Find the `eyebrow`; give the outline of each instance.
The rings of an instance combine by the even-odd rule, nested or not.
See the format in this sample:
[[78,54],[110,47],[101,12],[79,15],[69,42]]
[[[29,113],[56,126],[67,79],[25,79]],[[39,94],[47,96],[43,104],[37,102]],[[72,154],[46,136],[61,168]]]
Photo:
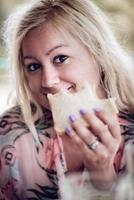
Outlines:
[[[47,55],[49,55],[55,50],[62,47],[68,47],[68,45],[62,44],[58,45],[57,45],[52,48],[45,53],[45,55],[49,56]],[[36,61],[36,58],[32,56],[25,56],[23,57],[24,61],[26,59],[35,59]]]
[[49,50],[48,51],[46,54],[47,55],[52,54],[50,53],[57,49],[61,47],[68,47],[68,45],[62,44],[58,45],[57,45],[52,48]]

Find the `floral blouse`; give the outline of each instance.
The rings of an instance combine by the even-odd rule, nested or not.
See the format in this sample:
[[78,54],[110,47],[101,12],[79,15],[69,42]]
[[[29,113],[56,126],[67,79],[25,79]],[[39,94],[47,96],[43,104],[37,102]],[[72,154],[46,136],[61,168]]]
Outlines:
[[[65,172],[67,171],[62,142],[62,140],[57,136],[54,140],[49,132],[49,128],[53,126],[51,112],[46,110],[42,119],[38,120],[35,124],[36,129],[39,136],[40,141],[41,145],[37,147],[34,141],[33,137],[28,128],[24,122],[21,117],[21,113],[20,108],[16,106],[12,108],[8,111],[4,113],[0,119],[0,200],[43,200],[61,199],[61,191],[62,185],[64,181]],[[124,144],[123,142],[117,154],[115,160],[115,168],[117,172],[124,170],[125,164],[123,154],[124,148]],[[127,131],[127,125],[122,126],[122,128]]]

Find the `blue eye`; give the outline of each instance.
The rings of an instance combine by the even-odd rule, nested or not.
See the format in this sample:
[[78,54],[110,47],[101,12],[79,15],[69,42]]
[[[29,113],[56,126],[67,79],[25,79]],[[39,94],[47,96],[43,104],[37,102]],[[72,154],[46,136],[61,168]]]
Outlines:
[[41,65],[37,63],[32,63],[28,65],[27,64],[27,69],[29,72],[33,72],[39,70],[41,67]]
[[65,63],[65,65],[68,61],[68,59],[69,57],[65,55],[59,55],[55,57],[54,58],[53,63],[58,64],[60,64]]

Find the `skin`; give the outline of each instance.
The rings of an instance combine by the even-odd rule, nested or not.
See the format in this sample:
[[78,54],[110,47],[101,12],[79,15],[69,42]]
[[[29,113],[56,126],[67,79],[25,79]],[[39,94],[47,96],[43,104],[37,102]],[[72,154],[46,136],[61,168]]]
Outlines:
[[[55,29],[49,24],[46,26],[39,27],[29,32],[25,37],[22,43],[22,50],[25,74],[30,88],[37,100],[42,106],[50,108],[46,96],[49,93],[55,94],[62,89],[66,89],[73,93],[81,89],[86,81],[89,82],[99,98],[106,98],[105,92],[100,85],[100,78],[98,66],[94,59],[89,53],[86,47],[81,44],[78,40],[74,39],[71,35],[64,31],[62,32]],[[110,116],[112,115],[99,109],[96,110],[84,111],[81,116],[89,123],[91,129],[88,129],[77,122],[77,119],[70,121],[72,128],[71,130],[62,136],[64,148],[68,169],[70,172],[74,171],[78,171],[85,167],[90,171],[92,182],[99,188],[106,189],[111,187],[111,183],[115,180],[116,176],[113,165],[115,156],[121,141],[121,137],[119,124],[116,116]],[[99,139],[99,144],[93,152],[87,145],[93,143],[96,139],[97,136]],[[97,181],[95,180],[95,176],[97,177]],[[71,146],[74,148],[67,148]]]

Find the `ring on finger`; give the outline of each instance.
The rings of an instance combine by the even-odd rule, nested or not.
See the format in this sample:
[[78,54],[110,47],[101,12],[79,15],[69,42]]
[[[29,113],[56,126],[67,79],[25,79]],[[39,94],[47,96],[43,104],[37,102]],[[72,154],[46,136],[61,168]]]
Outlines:
[[88,148],[92,150],[96,150],[99,144],[99,142],[97,138],[93,143],[89,144],[87,144]]

